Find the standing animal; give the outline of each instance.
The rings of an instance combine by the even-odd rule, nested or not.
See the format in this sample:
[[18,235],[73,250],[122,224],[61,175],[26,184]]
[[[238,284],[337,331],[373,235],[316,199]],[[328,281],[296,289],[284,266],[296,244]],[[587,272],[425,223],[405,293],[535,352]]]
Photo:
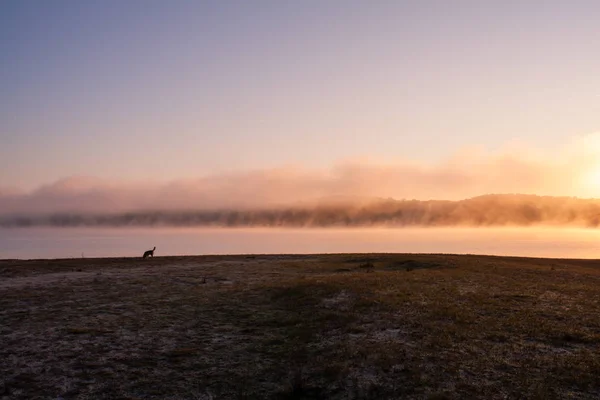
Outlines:
[[151,256],[152,257],[154,256],[154,252],[156,248],[155,246],[152,250],[148,250],[144,252],[143,257],[144,258]]

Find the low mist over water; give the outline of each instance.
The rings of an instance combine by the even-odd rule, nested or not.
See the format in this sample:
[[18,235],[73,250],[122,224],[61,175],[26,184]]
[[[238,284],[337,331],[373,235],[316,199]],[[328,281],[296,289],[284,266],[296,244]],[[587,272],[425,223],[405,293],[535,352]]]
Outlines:
[[0,214],[0,227],[148,227],[152,226],[191,227],[284,227],[288,228],[397,227],[415,226],[440,227],[480,227],[549,225],[565,227],[596,227],[600,225],[600,200],[596,199],[526,195],[487,195],[458,201],[430,200],[426,201],[414,200],[374,199],[362,203],[357,201],[339,202],[325,202],[311,206],[304,206],[246,209],[164,210],[146,211],[142,210],[113,213],[83,212],[28,213]]
[[559,228],[537,228],[361,228],[345,229],[221,228],[34,228],[0,229],[0,259],[13,258],[29,259],[34,258],[129,257],[141,257],[143,252],[156,246],[156,256],[213,254],[339,253],[387,252],[485,254],[517,256],[583,258],[595,258],[600,256],[600,231],[593,229]]

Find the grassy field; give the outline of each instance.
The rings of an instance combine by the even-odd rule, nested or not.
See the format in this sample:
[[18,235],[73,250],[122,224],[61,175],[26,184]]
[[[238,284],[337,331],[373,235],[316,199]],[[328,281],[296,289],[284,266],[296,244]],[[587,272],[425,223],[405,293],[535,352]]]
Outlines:
[[600,399],[600,261],[442,255],[346,254],[324,255],[159,257],[152,259],[82,259],[26,261],[0,260],[0,399],[197,399]]

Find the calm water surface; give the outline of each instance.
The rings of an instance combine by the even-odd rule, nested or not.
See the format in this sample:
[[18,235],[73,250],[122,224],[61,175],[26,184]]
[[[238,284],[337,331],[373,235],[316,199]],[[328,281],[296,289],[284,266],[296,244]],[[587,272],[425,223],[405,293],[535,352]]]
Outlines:
[[561,228],[458,228],[340,229],[287,229],[165,228],[136,229],[122,228],[115,229],[95,228],[20,228],[16,229],[0,229],[0,259],[13,258],[49,258],[139,256],[145,250],[157,246],[156,255],[242,254],[373,252],[450,253],[459,253],[577,258],[600,258],[600,230]]

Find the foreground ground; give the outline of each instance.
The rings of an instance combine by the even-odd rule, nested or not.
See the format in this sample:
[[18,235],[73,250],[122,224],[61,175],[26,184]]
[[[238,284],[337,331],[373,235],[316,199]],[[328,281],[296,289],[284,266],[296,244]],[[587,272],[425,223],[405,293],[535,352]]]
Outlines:
[[437,255],[356,255],[158,257],[154,259],[80,259],[76,260],[0,261],[0,399],[204,399],[566,399],[600,399],[600,261]]

